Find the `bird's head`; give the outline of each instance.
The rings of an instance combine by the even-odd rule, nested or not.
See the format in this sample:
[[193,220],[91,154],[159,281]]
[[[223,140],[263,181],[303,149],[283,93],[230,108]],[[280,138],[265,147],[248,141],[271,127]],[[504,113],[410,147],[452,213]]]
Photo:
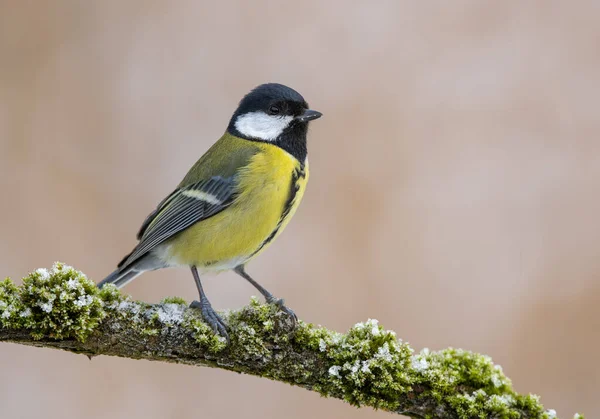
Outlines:
[[307,126],[309,121],[319,118],[322,114],[318,111],[310,110],[308,104],[298,92],[284,85],[275,83],[268,83],[256,87],[242,99],[229,124],[228,131],[232,134],[245,139],[259,141],[277,143],[282,146],[286,143],[297,141],[306,141]]

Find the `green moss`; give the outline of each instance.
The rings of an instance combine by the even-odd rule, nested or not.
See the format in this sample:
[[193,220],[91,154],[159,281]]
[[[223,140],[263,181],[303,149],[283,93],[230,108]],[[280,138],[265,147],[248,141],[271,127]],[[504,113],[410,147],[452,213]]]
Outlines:
[[556,419],[556,414],[553,410],[546,411],[536,395],[520,395],[514,392],[511,382],[503,373],[501,367],[494,364],[488,356],[477,354],[459,349],[450,348],[436,352],[425,350],[413,357],[412,367],[415,374],[415,384],[425,385],[430,389],[421,395],[421,398],[433,397],[439,404],[448,404],[460,419],[497,417],[510,419],[522,417],[522,412],[526,412],[527,417],[546,419]]
[[309,325],[302,325],[295,338],[296,342],[307,346],[311,349],[320,351],[329,364],[328,374],[324,380],[318,384],[317,389],[324,395],[341,394],[344,400],[355,406],[367,405],[392,411],[399,407],[400,396],[411,390],[412,380],[410,373],[410,358],[412,351],[408,345],[399,341],[393,332],[383,330],[376,320],[368,320],[367,322],[357,324],[343,335]]
[[25,277],[20,287],[11,286],[7,281],[3,281],[0,293],[2,326],[10,328],[25,328],[30,330],[34,338],[50,337],[58,339],[73,337],[83,341],[89,334],[102,320],[107,315],[103,309],[103,303],[95,284],[83,274],[70,267],[57,262],[51,270],[39,269]]
[[203,322],[199,313],[194,310],[186,310],[187,304],[184,299],[176,297],[165,298],[161,304],[155,306],[140,302],[132,301],[130,297],[122,295],[114,285],[108,284],[100,290],[83,274],[66,265],[57,262],[50,270],[39,269],[25,277],[21,286],[17,286],[9,279],[0,282],[0,326],[7,328],[28,328],[34,338],[48,337],[62,339],[74,337],[83,342],[108,314],[127,321],[128,327],[132,327],[136,332],[149,337],[156,336],[182,324],[189,329],[198,343],[211,352],[219,352],[227,346],[225,339],[215,334],[210,327]]
[[105,308],[110,309],[108,310],[117,308],[120,303],[128,300],[128,297],[123,295],[114,284],[107,284],[100,290],[98,294],[104,304]]
[[470,394],[459,394],[448,397],[449,404],[461,419],[465,418],[477,418],[486,419],[490,417],[494,417],[510,419],[516,419],[521,417],[521,414],[513,408],[515,401],[513,396],[509,395],[488,395],[484,390],[480,389]]
[[[190,334],[202,349],[232,361],[231,368],[237,371],[246,371],[263,376],[315,389],[325,396],[340,397],[354,406],[368,406],[394,411],[410,410],[414,406],[435,405],[437,409],[458,418],[518,418],[523,416],[544,419],[555,419],[557,414],[553,410],[545,411],[536,395],[519,395],[513,391],[510,381],[489,357],[458,349],[450,348],[435,352],[426,349],[415,355],[408,344],[396,338],[393,332],[384,330],[375,319],[356,324],[345,335],[299,321],[296,329],[291,327],[290,319],[274,305],[262,304],[255,298],[240,311],[221,313],[228,326],[230,344],[207,325],[198,310],[188,309],[185,300],[175,297],[165,298],[159,306],[133,301],[119,292],[116,287],[109,285],[100,290],[81,273],[58,262],[50,270],[40,269],[28,275],[18,287],[8,279],[0,282],[0,326],[6,328],[27,328],[34,337],[73,338],[83,341],[108,314],[124,321],[111,323],[115,330],[126,328],[145,337],[152,343],[156,336],[169,334],[176,329]],[[583,419],[582,415],[575,415],[575,419]],[[434,417],[427,413],[423,417]]]
[[[494,365],[489,357],[458,349],[449,348],[438,352],[430,352],[426,349],[419,354],[413,357],[412,366],[415,379],[415,383],[427,383],[430,388],[430,395],[440,403],[447,395],[455,394],[457,387],[467,390],[466,394],[470,397],[469,389],[476,390],[480,389],[485,391],[487,395],[497,395],[508,394],[512,395],[511,382],[503,373],[501,367]],[[463,405],[465,401],[461,400],[457,405]]]
[[504,375],[500,366],[494,364],[489,357],[458,349],[451,348],[433,353],[426,349],[415,355],[409,345],[398,340],[393,332],[383,330],[374,319],[352,327],[347,334],[341,334],[308,324],[302,324],[294,338],[294,343],[321,352],[328,365],[328,376],[317,385],[316,389],[326,396],[340,396],[351,404],[357,406],[367,405],[377,408],[395,411],[410,408],[411,403],[419,405],[435,400],[437,405],[450,410],[459,418],[520,418],[525,411],[528,417],[554,419],[553,411],[546,412],[536,396],[516,394],[512,389],[510,380]]
[[282,345],[289,342],[289,336],[292,330],[288,317],[274,305],[260,303],[257,298],[252,297],[250,304],[239,311],[228,313],[224,316],[228,326],[231,343],[230,350],[233,356],[240,359],[244,362],[252,362],[266,365],[272,362],[273,346]]
[[180,297],[173,296],[171,297],[166,297],[161,300],[161,304],[174,304],[187,306],[188,304],[184,298]]
[[187,328],[191,332],[194,339],[201,347],[212,353],[217,353],[223,350],[227,345],[226,339],[214,333],[211,327],[203,321],[200,313],[196,310],[187,310],[184,315],[183,327]]
[[20,321],[20,313],[24,310],[20,302],[18,289],[14,283],[7,277],[4,281],[0,282],[0,324],[4,327],[10,327]]

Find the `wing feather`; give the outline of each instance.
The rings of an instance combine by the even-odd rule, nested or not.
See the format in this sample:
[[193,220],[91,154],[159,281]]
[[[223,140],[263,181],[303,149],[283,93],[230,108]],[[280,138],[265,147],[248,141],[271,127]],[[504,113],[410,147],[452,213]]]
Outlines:
[[127,266],[152,250],[171,237],[198,222],[211,217],[229,206],[233,200],[235,185],[234,177],[225,178],[218,176],[179,188],[161,202],[155,211],[148,216],[138,234],[140,241],[132,253],[125,258],[119,265],[119,267]]
[[179,191],[176,189],[158,204],[157,208],[150,213],[146,218],[142,224],[136,236],[137,239],[140,240],[144,234],[149,225],[160,211],[174,196]]

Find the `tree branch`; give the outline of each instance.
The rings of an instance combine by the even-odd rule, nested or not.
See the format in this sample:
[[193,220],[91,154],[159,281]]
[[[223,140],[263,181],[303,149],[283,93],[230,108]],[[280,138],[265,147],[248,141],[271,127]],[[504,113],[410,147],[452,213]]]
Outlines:
[[241,310],[223,313],[231,339],[229,343],[214,334],[202,320],[197,310],[188,308],[181,299],[172,298],[155,305],[132,301],[110,286],[99,290],[84,275],[70,267],[58,263],[50,270],[40,269],[25,278],[19,288],[8,279],[0,283],[0,341],[65,350],[90,356],[107,355],[219,368],[263,377],[295,385],[346,401],[355,406],[368,406],[417,418],[557,418],[554,410],[545,411],[536,396],[516,394],[500,367],[493,364],[489,357],[455,349],[432,352],[424,350],[415,355],[408,344],[398,340],[393,332],[386,331],[374,320],[356,324],[345,335],[302,322],[294,329],[289,318],[274,306],[262,305],[255,300]]

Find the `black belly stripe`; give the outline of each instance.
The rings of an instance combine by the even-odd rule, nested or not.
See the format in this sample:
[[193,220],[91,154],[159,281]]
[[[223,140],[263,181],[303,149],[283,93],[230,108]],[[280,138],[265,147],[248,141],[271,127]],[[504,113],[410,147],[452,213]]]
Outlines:
[[284,221],[287,217],[292,207],[298,191],[301,188],[297,181],[301,178],[305,178],[306,174],[305,172],[304,165],[300,165],[302,166],[295,168],[292,174],[290,185],[290,191],[287,199],[284,205],[284,208],[281,215],[276,227],[271,233],[251,255],[250,257],[254,256],[268,244],[272,241],[280,229]]

